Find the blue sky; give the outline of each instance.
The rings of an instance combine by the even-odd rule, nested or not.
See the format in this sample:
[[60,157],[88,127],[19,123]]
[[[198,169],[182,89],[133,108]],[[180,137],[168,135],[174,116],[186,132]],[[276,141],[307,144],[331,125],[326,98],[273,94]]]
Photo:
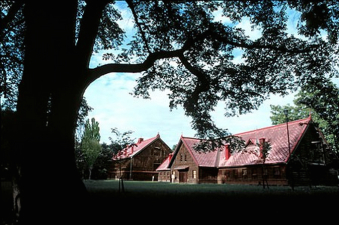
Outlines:
[[[120,132],[131,130],[134,131],[132,137],[136,139],[140,137],[147,139],[156,136],[158,132],[162,139],[171,147],[177,143],[181,135],[193,137],[195,133],[191,128],[191,119],[185,115],[182,108],[175,109],[170,111],[168,98],[165,92],[156,91],[151,93],[151,99],[135,98],[129,94],[137,82],[133,81],[137,78],[138,74],[109,74],[95,81],[86,91],[85,96],[90,106],[95,109],[89,113],[89,118],[93,117],[99,122],[101,138],[101,142],[111,143],[107,137],[115,137],[111,132],[111,128],[117,127]],[[224,108],[221,102],[212,114],[217,125],[221,128],[228,128],[230,132],[235,133],[251,130],[271,125],[270,116],[270,104],[281,105],[292,103],[293,97],[289,96],[284,98],[277,96],[272,96],[272,98],[266,102],[255,112],[237,117],[229,118],[224,118]]]
[[[186,136],[193,137],[196,132],[191,129],[191,119],[184,114],[183,108],[174,109],[170,112],[169,105],[169,100],[167,96],[167,92],[156,91],[151,93],[151,99],[136,98],[129,94],[133,89],[140,74],[122,73],[111,73],[98,79],[89,86],[84,94],[88,103],[94,110],[89,113],[89,119],[93,117],[99,122],[101,138],[101,142],[110,143],[109,137],[116,138],[111,132],[111,128],[118,128],[119,132],[133,131],[131,137],[136,139],[140,137],[147,139],[155,136],[159,133],[162,139],[167,143],[170,148],[178,142],[181,135]],[[237,117],[229,118],[224,117],[224,106],[221,102],[212,114],[215,122],[220,128],[228,129],[233,134],[269,126],[271,125],[270,115],[270,105],[280,105],[293,104],[294,95],[284,97],[272,95],[270,99],[266,101],[254,112]],[[133,25],[131,15],[125,9],[125,5],[120,5],[124,20],[119,23],[123,27],[128,35],[133,33]],[[251,24],[246,18],[243,22],[237,25],[242,28],[254,39],[260,36],[260,31],[251,31]],[[93,54],[91,61],[91,67],[106,63],[101,58],[101,54]],[[215,20],[220,20],[227,23],[228,19],[217,15]],[[296,22],[295,18],[297,15],[292,15],[289,21],[291,25]],[[240,54],[234,60],[240,60]],[[296,33],[291,28],[290,33]]]

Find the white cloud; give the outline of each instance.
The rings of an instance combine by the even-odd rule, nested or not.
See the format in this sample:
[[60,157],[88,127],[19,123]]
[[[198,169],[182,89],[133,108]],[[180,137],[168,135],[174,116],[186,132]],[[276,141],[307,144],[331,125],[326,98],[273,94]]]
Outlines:
[[190,119],[185,116],[182,109],[175,109],[171,112],[168,105],[169,101],[166,92],[155,91],[151,93],[151,99],[136,98],[129,94],[133,89],[136,84],[135,80],[139,74],[109,74],[100,78],[91,84],[85,92],[85,96],[89,105],[95,109],[89,113],[89,118],[93,117],[99,122],[101,138],[101,142],[110,143],[109,137],[115,138],[111,133],[111,128],[117,127],[120,132],[124,132],[130,130],[134,131],[132,138],[150,138],[156,136],[158,132],[163,140],[171,147],[179,140],[181,134],[188,136],[193,136],[195,132],[190,127]]
[[232,22],[229,17],[224,16],[222,11],[224,10],[220,9],[214,12],[214,14],[215,18],[214,16],[214,21],[223,23],[224,24],[232,23]]
[[287,26],[287,32],[290,34],[292,34],[297,37],[300,37],[300,35],[298,35],[297,27],[298,21],[300,17],[301,14],[300,13],[290,9],[288,9],[287,12],[288,17]]
[[238,28],[240,28],[244,30],[245,31],[245,35],[247,35],[251,40],[255,40],[261,37],[262,35],[261,31],[258,29],[252,29],[253,24],[251,23],[249,18],[245,17],[245,19],[244,17],[240,23],[235,26]]
[[[169,100],[166,92],[156,91],[151,93],[151,99],[136,98],[129,94],[133,89],[136,84],[136,80],[139,74],[125,74],[113,73],[104,76],[92,83],[85,92],[85,96],[90,106],[95,109],[89,113],[89,118],[93,117],[99,122],[101,138],[101,142],[110,143],[109,137],[115,137],[111,132],[111,128],[117,127],[120,132],[134,131],[131,137],[136,139],[140,137],[147,138],[153,137],[159,133],[164,141],[171,147],[177,143],[181,135],[193,137],[196,132],[191,127],[191,119],[185,115],[182,108],[174,109],[170,112],[169,105]],[[238,133],[271,125],[270,116],[270,104],[286,104],[292,102],[292,96],[283,98],[274,95],[270,100],[266,101],[260,108],[252,113],[232,118],[224,118],[224,106],[221,102],[212,114],[217,125],[221,128],[228,128],[231,133]]]
[[283,97],[276,95],[272,95],[270,99],[266,100],[258,109],[250,113],[245,114],[235,117],[228,118],[224,117],[224,105],[220,103],[217,107],[217,111],[213,113],[214,117],[216,123],[219,127],[226,128],[233,134],[235,134],[265,127],[273,125],[270,119],[271,114],[270,112],[271,110],[270,105],[286,105],[288,104],[293,105],[294,94],[290,94],[290,95]]
[[118,21],[117,22],[122,29],[126,32],[127,36],[132,33],[135,33],[135,30],[133,17],[131,12],[129,8],[126,3],[127,2],[121,1],[117,1],[114,5],[118,8],[123,19]]
[[[90,106],[94,108],[94,111],[89,113],[89,118],[93,117],[99,122],[101,138],[101,142],[111,143],[107,137],[115,137],[111,132],[111,128],[117,127],[120,132],[133,131],[132,138],[138,139],[139,137],[148,138],[154,137],[159,132],[163,140],[171,147],[177,143],[181,135],[193,137],[196,132],[191,129],[191,119],[185,116],[182,108],[175,109],[170,112],[167,93],[158,91],[151,92],[151,99],[136,98],[129,94],[133,89],[140,74],[118,73],[113,73],[104,76],[92,83],[85,92],[85,96]],[[265,101],[263,105],[257,110],[251,113],[232,118],[228,118],[224,117],[224,107],[223,103],[219,104],[216,109],[212,114],[217,125],[221,128],[228,128],[230,132],[237,133],[265,127],[271,125],[270,114],[270,104],[279,105],[293,104],[293,94],[286,97],[272,96],[270,100]],[[126,10],[126,5],[119,4],[124,20],[118,22],[128,35],[134,32],[134,27],[133,20],[128,10]],[[249,19],[245,18],[237,27],[244,29],[246,34],[254,40],[261,36],[261,32],[257,30],[253,31]],[[106,63],[101,58],[101,54],[97,54],[92,57],[91,62],[91,66]],[[221,13],[216,14],[215,20],[228,23],[229,19],[225,17],[221,17]],[[240,63],[242,59],[239,51],[234,61]],[[291,14],[290,24],[295,23],[295,17]],[[296,32],[290,29],[291,33]]]

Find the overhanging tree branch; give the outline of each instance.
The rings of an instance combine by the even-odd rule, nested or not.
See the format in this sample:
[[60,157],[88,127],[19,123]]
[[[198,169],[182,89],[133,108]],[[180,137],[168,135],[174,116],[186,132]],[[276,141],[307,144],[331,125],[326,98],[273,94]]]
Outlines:
[[79,60],[85,63],[83,66],[87,68],[89,64],[91,55],[93,50],[93,48],[98,31],[101,17],[104,9],[106,5],[110,2],[107,0],[95,1],[91,0],[86,2],[87,4],[81,23],[78,39],[77,46],[78,56],[84,60]]
[[180,61],[182,62],[186,69],[187,69],[198,78],[198,81],[192,94],[191,97],[187,103],[189,103],[189,105],[186,104],[186,109],[189,110],[189,109],[194,110],[195,107],[192,106],[196,103],[197,103],[199,96],[200,93],[204,92],[209,90],[210,86],[210,77],[206,74],[204,73],[200,70],[192,66],[188,61],[183,54],[180,54],[179,57]]
[[7,15],[0,19],[0,35],[1,35],[0,39],[1,41],[4,35],[4,30],[8,28],[8,26],[14,19],[18,11],[23,7],[24,1],[22,0],[17,0],[16,2],[15,0],[13,4],[8,11]]
[[221,42],[225,44],[228,44],[239,48],[252,49],[269,49],[277,51],[284,53],[292,53],[296,54],[309,52],[312,50],[319,48],[319,44],[308,45],[304,48],[300,48],[300,46],[296,46],[289,48],[285,45],[283,44],[279,45],[269,44],[262,44],[258,42],[253,42],[246,39],[240,39],[238,42],[231,40],[235,38],[229,37],[227,36],[227,32],[219,31],[215,27],[211,26],[205,33],[209,33],[212,38]]
[[180,50],[168,51],[161,51],[149,54],[149,55],[146,60],[142,63],[134,64],[108,64],[94,68],[95,69],[89,69],[88,76],[89,74],[89,79],[93,81],[103,75],[108,74],[106,73],[120,72],[133,73],[137,73],[145,71],[153,66],[156,61],[161,59],[178,57],[182,54],[183,50],[181,48]]
[[[134,64],[107,64],[93,69],[89,69],[88,78],[91,82],[105,74],[110,73],[116,72],[137,73],[145,71],[153,66],[156,61],[161,59],[178,57],[186,68],[193,74],[198,77],[198,79],[201,83],[205,85],[209,83],[208,75],[207,76],[196,68],[193,67],[184,57],[183,53],[193,47],[199,41],[209,38],[216,40],[222,43],[232,45],[236,47],[250,49],[270,49],[285,53],[291,53],[295,54],[308,52],[320,46],[316,44],[312,45],[305,48],[300,48],[296,47],[292,48],[289,48],[284,45],[277,46],[272,44],[263,44],[256,42],[250,42],[247,40],[242,40],[240,37],[239,41],[234,41],[232,37],[227,36],[227,32],[220,30],[212,24],[206,31],[205,31],[200,34],[190,38],[186,40],[181,49],[170,51],[162,51],[150,53],[146,60],[142,63]],[[209,89],[200,90],[202,85],[198,85],[195,92],[200,93]]]
[[146,48],[149,53],[151,53],[150,49],[148,45],[147,39],[146,38],[145,33],[142,28],[141,25],[141,24],[138,19],[138,17],[135,11],[135,8],[132,2],[133,1],[128,0],[126,1],[128,5],[131,10],[135,20],[135,22],[140,31],[142,38],[145,43]]

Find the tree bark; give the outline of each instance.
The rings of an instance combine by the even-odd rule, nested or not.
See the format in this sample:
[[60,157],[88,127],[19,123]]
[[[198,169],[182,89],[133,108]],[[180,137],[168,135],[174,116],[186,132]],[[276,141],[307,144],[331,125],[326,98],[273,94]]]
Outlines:
[[[65,223],[90,224],[88,218],[84,218],[90,208],[86,203],[88,199],[86,188],[76,167],[74,149],[74,141],[77,116],[84,91],[90,83],[109,71],[94,71],[89,69],[89,63],[102,12],[108,0],[99,0],[87,1],[86,9],[81,22],[81,31],[75,44],[75,28],[77,12],[77,0],[64,0],[62,1],[26,1],[24,8],[24,15],[26,24],[24,69],[19,91],[17,106],[17,136],[13,143],[13,187],[14,209],[17,214],[17,219],[20,224],[47,224],[52,223],[61,224]],[[172,57],[173,51],[165,55],[158,53],[153,53],[142,65],[116,65],[110,72],[137,70],[141,71],[153,65],[157,58]]]
[[27,1],[24,11],[27,27],[25,43],[25,56],[23,77],[19,87],[19,94],[17,108],[18,117],[17,126],[17,136],[13,153],[13,157],[15,172],[13,179],[15,189],[13,192],[17,214],[18,224],[40,224],[80,222],[82,218],[81,214],[86,208],[84,204],[86,200],[86,189],[76,168],[74,149],[74,135],[77,117],[84,89],[78,79],[83,71],[77,67],[74,35],[77,1],[73,1],[55,2]]
[[90,166],[89,169],[89,175],[88,179],[91,180],[91,175],[93,166]]

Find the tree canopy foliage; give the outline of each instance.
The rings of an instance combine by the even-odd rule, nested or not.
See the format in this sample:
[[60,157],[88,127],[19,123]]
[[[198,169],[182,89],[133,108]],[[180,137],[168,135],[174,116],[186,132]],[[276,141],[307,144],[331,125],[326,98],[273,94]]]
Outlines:
[[[210,138],[225,136],[226,130],[217,129],[211,118],[210,113],[219,101],[225,101],[225,116],[239,115],[257,109],[260,104],[272,94],[285,95],[289,91],[308,83],[315,77],[324,77],[337,76],[337,71],[334,67],[337,61],[338,19],[338,11],[335,0],[329,3],[308,1],[238,1],[186,2],[160,1],[126,1],[132,14],[137,33],[134,37],[128,37],[130,41],[128,49],[122,49],[122,53],[116,55],[110,51],[102,56],[110,63],[92,69],[87,68],[90,81],[109,72],[143,72],[133,93],[138,96],[149,97],[148,90],[153,89],[170,89],[170,108],[183,106],[187,115],[193,118],[192,127],[196,130],[199,137]],[[82,34],[91,31],[93,24],[87,24],[87,15],[91,14],[89,5],[104,5],[102,13],[98,16],[97,33],[91,33],[93,51],[118,49],[124,38],[123,27],[118,26],[117,21],[123,17],[111,1],[79,1],[75,31],[77,47],[82,44]],[[4,45],[2,57],[10,57],[0,61],[7,63],[2,67],[5,74],[10,74],[2,84],[3,90],[13,89],[11,85],[21,73],[23,54],[23,34],[24,20],[21,13],[23,1],[4,1],[4,8],[9,11],[2,11],[2,16],[9,21],[3,28],[2,35],[3,43],[14,43],[10,45]],[[296,27],[303,38],[296,37],[288,33],[287,20],[291,9],[298,11],[300,16]],[[254,30],[259,30],[263,36],[253,40],[240,28],[235,25],[241,22],[248,17]],[[222,9],[223,15],[230,19],[226,24],[216,20],[214,14],[218,9]],[[243,61],[239,63],[234,61],[234,53],[237,49],[243,51]],[[322,31],[327,32],[327,40],[322,37]],[[91,47],[87,46],[85,51],[91,51]],[[14,99],[15,95],[6,94]]]
[[123,149],[127,146],[135,143],[135,138],[132,138],[131,135],[132,135],[134,131],[129,130],[129,131],[120,132],[118,129],[119,128],[111,128],[111,133],[114,134],[115,138],[109,137],[110,142],[111,140],[111,145],[113,149],[113,153],[115,154],[119,151]]
[[[149,89],[169,90],[170,108],[183,107],[186,114],[192,118],[192,127],[200,138],[216,140],[229,134],[227,129],[221,129],[214,123],[211,113],[219,102],[225,102],[225,116],[232,116],[250,112],[256,109],[273,94],[284,95],[308,84],[312,85],[319,81],[338,76],[338,22],[339,16],[338,1],[265,1],[149,1],[129,0],[125,1],[135,28],[136,33],[129,37],[117,23],[123,17],[118,7],[121,1],[101,0],[80,0],[49,1],[1,0],[0,41],[1,96],[5,98],[3,102],[17,109],[17,141],[13,143],[15,147],[17,176],[23,180],[20,184],[25,211],[33,219],[39,211],[35,205],[42,205],[48,192],[37,191],[31,184],[47,186],[56,190],[63,188],[54,185],[52,174],[62,174],[74,190],[52,196],[51,204],[44,211],[47,217],[55,218],[52,207],[58,202],[81,199],[79,189],[84,189],[83,184],[75,179],[74,146],[74,133],[84,91],[95,79],[112,72],[142,73],[134,90],[134,96],[149,97]],[[102,54],[107,63],[91,68],[89,64],[94,51]],[[239,25],[248,20],[253,32],[261,33],[259,37],[252,37]],[[297,31],[294,35],[289,33],[288,19],[292,16],[297,23],[292,24]],[[41,168],[50,168],[41,182],[34,174],[41,173]],[[37,160],[43,154],[51,160],[47,162]],[[74,217],[71,205],[63,210]],[[35,149],[34,153],[27,154],[26,148]],[[236,52],[241,53],[241,61],[234,56]],[[226,20],[219,20],[219,12]],[[45,146],[50,146],[50,151],[45,152]],[[125,39],[129,45],[123,45]],[[64,166],[58,168],[61,161]]]
[[284,106],[276,105],[271,105],[271,120],[274,125],[286,122],[286,117],[284,114],[284,110],[288,110],[288,120],[296,120],[308,117],[311,114],[313,120],[324,134],[326,139],[334,151],[338,153],[339,147],[338,137],[339,129],[339,117],[338,113],[339,107],[339,89],[334,83],[327,79],[323,79],[313,84],[308,84],[302,87],[294,100],[294,106],[288,105]]
[[88,119],[86,120],[84,132],[82,139],[81,146],[82,151],[83,151],[85,156],[84,158],[88,167],[89,171],[89,179],[91,179],[91,173],[93,166],[101,151],[101,146],[99,142],[100,140],[100,130],[99,123],[94,119],[96,118],[92,118],[91,121]]

